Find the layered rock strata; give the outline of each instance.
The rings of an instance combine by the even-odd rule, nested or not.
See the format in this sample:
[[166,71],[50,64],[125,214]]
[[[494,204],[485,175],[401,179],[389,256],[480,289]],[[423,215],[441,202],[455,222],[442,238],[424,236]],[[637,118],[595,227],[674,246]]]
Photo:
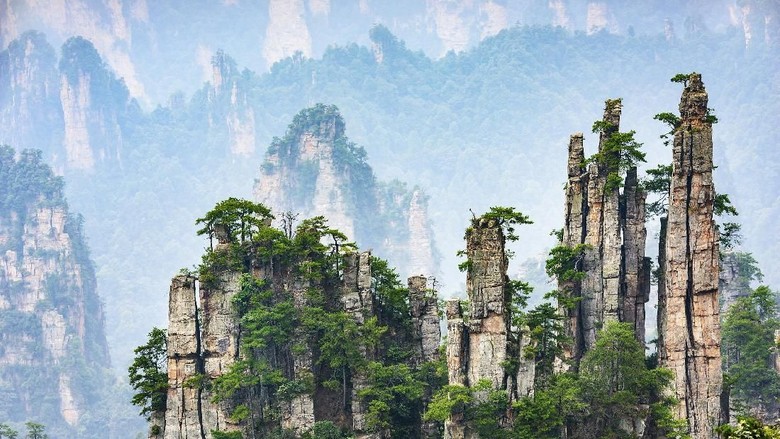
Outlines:
[[720,420],[720,398],[722,385],[718,288],[719,262],[718,236],[713,217],[713,204],[715,193],[712,179],[713,161],[712,125],[708,118],[708,97],[699,74],[690,74],[679,105],[681,122],[674,135],[673,161],[665,250],[663,299],[665,306],[659,312],[658,332],[664,335],[659,347],[659,364],[674,372],[674,396],[679,400],[675,415],[687,420],[691,435],[696,438],[709,438],[714,436],[714,428]]

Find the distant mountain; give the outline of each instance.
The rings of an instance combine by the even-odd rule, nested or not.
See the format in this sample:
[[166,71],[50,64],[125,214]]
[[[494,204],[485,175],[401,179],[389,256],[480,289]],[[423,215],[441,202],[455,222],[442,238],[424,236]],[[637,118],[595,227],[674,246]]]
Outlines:
[[52,438],[92,438],[100,431],[100,437],[120,437],[118,431],[128,426],[127,403],[123,411],[117,404],[116,385],[111,373],[108,347],[105,339],[103,306],[97,290],[94,266],[89,256],[80,216],[70,213],[62,191],[63,183],[42,160],[39,152],[23,150],[17,160],[14,149],[3,145],[0,150],[0,308],[0,420],[13,425],[29,421],[43,423]]
[[[778,208],[778,132],[770,115],[780,112],[776,97],[778,48],[770,34],[756,30],[747,46],[743,29],[713,18],[728,10],[726,3],[657,7],[652,10],[609,2],[607,6],[628,15],[621,21],[659,24],[590,34],[560,27],[511,26],[466,50],[436,59],[416,50],[416,39],[400,40],[396,25],[361,27],[360,44],[345,44],[282,59],[264,73],[263,60],[254,32],[265,32],[261,22],[253,20],[246,4],[229,5],[211,4],[186,9],[202,18],[195,21],[171,6],[148,5],[150,21],[155,7],[170,7],[159,41],[189,42],[181,36],[185,26],[195,38],[211,39],[203,59],[208,81],[202,83],[203,69],[188,61],[194,49],[159,43],[159,52],[141,50],[147,40],[134,36],[132,48],[148,54],[137,63],[154,70],[152,84],[189,91],[172,94],[151,111],[136,102],[131,79],[114,66],[104,41],[46,35],[59,51],[44,43],[42,34],[27,34],[10,43],[0,57],[0,143],[41,147],[44,158],[67,177],[70,204],[86,216],[100,285],[111,285],[106,294],[107,335],[116,367],[124,369],[129,362],[131,347],[139,344],[152,325],[163,325],[170,274],[197,262],[204,243],[195,237],[195,221],[217,201],[232,196],[252,198],[252,182],[264,172],[265,151],[300,110],[321,102],[336,105],[349,126],[349,139],[364,148],[377,182],[397,179],[424,190],[428,198],[428,213],[441,255],[440,290],[445,297],[465,291],[455,252],[464,247],[460,237],[471,209],[477,213],[495,205],[512,205],[533,219],[512,249],[520,261],[542,255],[555,243],[549,231],[560,227],[564,179],[555,177],[566,161],[566,147],[570,133],[585,130],[585,150],[593,150],[595,136],[588,132],[605,98],[624,98],[623,126],[643,142],[650,166],[668,160],[668,151],[658,136],[667,130],[651,115],[676,109],[679,87],[668,80],[677,73],[701,72],[719,122],[713,129],[718,192],[728,193],[740,213],[745,238],[741,250],[753,252],[759,263],[770,260],[780,249],[774,237]],[[674,14],[674,32],[664,33],[662,17]],[[235,16],[218,14],[223,9],[243,13],[230,27],[223,22]],[[377,244],[374,252],[396,266],[399,253],[382,255]],[[330,18],[349,7],[332,2]],[[76,19],[61,32],[78,33]],[[225,37],[209,37],[211,27],[218,27]],[[777,275],[767,270],[765,281],[777,284]],[[248,20],[258,29],[241,34]],[[542,283],[535,300],[551,285]],[[703,21],[684,20],[698,12]],[[332,41],[323,35],[315,44]]]
[[427,214],[427,196],[418,188],[409,189],[401,182],[384,183],[377,181],[366,159],[365,150],[349,141],[345,134],[345,122],[335,106],[318,105],[301,111],[296,115],[283,138],[275,138],[268,150],[254,189],[255,199],[278,213],[289,212],[298,215],[300,219],[321,215],[327,218],[330,226],[338,229],[365,248],[370,248],[379,255],[397,261],[401,276],[417,275],[434,276],[438,274],[438,260],[431,227]]
[[514,25],[548,25],[594,34],[603,31],[619,35],[688,34],[705,29],[722,31],[726,29],[738,32],[744,45],[753,46],[769,40],[777,42],[780,32],[779,10],[774,2],[755,0],[736,2],[730,0],[669,2],[665,0],[637,2],[578,0],[524,1],[486,0],[443,0],[386,2],[381,0],[272,0],[253,2],[237,0],[181,2],[152,2],[145,0],[120,0],[116,1],[78,0],[57,3],[13,0],[0,9],[0,46],[4,47],[27,30],[34,29],[45,32],[56,45],[77,34],[92,41],[114,71],[124,78],[133,96],[147,103],[157,104],[179,89],[189,93],[210,74],[210,58],[219,47],[232,54],[240,63],[256,71],[265,71],[274,63],[299,52],[306,57],[320,57],[330,45],[356,42],[367,44],[366,29],[377,23],[384,24],[416,50],[422,50],[430,57],[441,57],[449,51],[462,52]]

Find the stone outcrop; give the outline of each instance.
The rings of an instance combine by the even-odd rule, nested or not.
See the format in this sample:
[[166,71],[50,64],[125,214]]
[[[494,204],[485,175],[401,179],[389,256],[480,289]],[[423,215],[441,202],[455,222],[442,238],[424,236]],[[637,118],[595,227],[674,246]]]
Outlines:
[[645,257],[646,228],[644,224],[646,194],[639,187],[636,168],[628,169],[621,195],[620,187],[609,183],[611,174],[619,171],[610,167],[612,150],[606,146],[612,135],[618,132],[622,105],[620,100],[607,100],[603,120],[604,128],[600,131],[599,148],[600,159],[593,161],[586,166],[582,133],[576,133],[570,137],[567,171],[568,177],[565,196],[565,218],[561,245],[572,248],[585,243],[582,259],[577,261],[575,269],[584,273],[582,280],[559,280],[558,290],[578,301],[569,309],[559,305],[559,311],[564,317],[564,332],[572,341],[572,345],[564,350],[564,359],[576,366],[586,351],[593,347],[599,329],[612,320],[632,323],[638,340],[644,344],[645,304],[649,299],[650,285],[650,260]]
[[[86,250],[85,239],[79,220],[69,212],[58,182],[48,167],[40,162],[40,156],[27,151],[15,162],[13,149],[3,147],[3,165],[0,169],[0,181],[5,189],[22,183],[27,194],[18,193],[14,201],[0,200],[0,390],[0,420],[11,423],[20,423],[33,419],[46,424],[48,433],[57,437],[85,437],[78,431],[86,425],[98,426],[105,429],[105,437],[114,437],[109,425],[112,416],[101,409],[108,401],[99,392],[101,387],[110,385],[110,363],[104,331],[103,305],[98,295],[94,268]],[[83,379],[84,375],[92,377],[86,383]]]
[[239,80],[240,74],[234,60],[219,49],[211,59],[212,73],[212,82],[208,92],[210,107],[208,119],[209,126],[212,131],[218,132],[221,127],[226,127],[227,135],[226,141],[229,145],[229,150],[233,155],[249,157],[254,154],[256,145],[255,112],[253,108],[249,103],[245,83]]
[[[531,394],[533,389],[534,363],[522,356],[521,351],[529,342],[525,333],[514,334],[511,327],[510,292],[507,285],[509,281],[507,274],[508,261],[505,251],[505,237],[499,220],[487,218],[475,218],[466,233],[467,277],[466,287],[469,300],[468,317],[465,321],[460,302],[455,299],[448,301],[446,307],[448,326],[447,360],[449,371],[449,385],[475,386],[481,381],[489,381],[493,389],[507,390],[511,400]],[[455,439],[478,437],[461,413],[454,413],[445,424],[445,437]],[[507,367],[509,359],[517,360],[519,364],[517,371]]]
[[717,229],[713,220],[713,202],[715,194],[712,178],[713,161],[712,125],[708,120],[707,95],[699,74],[694,73],[689,77],[680,102],[681,123],[674,134],[673,162],[665,249],[663,298],[664,306],[659,312],[658,331],[664,337],[659,346],[659,364],[674,372],[674,395],[679,401],[675,415],[687,420],[691,435],[697,438],[709,438],[713,436],[713,429],[720,420],[721,371],[718,287],[719,258]]
[[[413,360],[417,365],[427,362],[436,361],[439,357],[439,349],[441,341],[441,332],[440,319],[438,313],[438,297],[434,288],[428,288],[428,279],[424,276],[413,276],[408,279],[410,313],[412,318],[412,335],[414,353]],[[438,424],[433,421],[423,421],[421,425],[421,437],[430,438],[438,437]],[[426,407],[432,396],[431,391],[427,389],[423,397],[423,405]]]
[[[374,315],[374,306],[371,291],[371,283],[370,252],[353,253],[346,257],[343,277],[344,285],[341,299],[345,310],[355,321],[360,326],[364,325],[367,319]],[[381,435],[368,433],[367,412],[367,406],[357,394],[367,386],[366,376],[361,372],[356,372],[352,378],[352,393],[351,404],[352,428],[358,439],[380,438]],[[376,354],[367,350],[365,346],[361,345],[361,355],[368,360],[372,360]]]
[[[379,184],[366,160],[364,151],[349,141],[345,134],[345,124],[336,107],[319,104],[302,111],[295,117],[284,138],[275,140],[269,148],[254,188],[254,198],[276,212],[291,212],[303,218],[321,215],[327,218],[331,226],[338,229],[364,248],[371,248],[397,266],[402,276],[422,274],[433,275],[439,270],[433,233],[427,211],[427,198],[419,188],[408,189],[403,183]],[[360,214],[367,211],[376,212],[376,216]]]
[[433,361],[438,358],[438,352],[441,339],[441,330],[439,322],[437,298],[436,291],[432,288],[428,288],[428,278],[424,276],[413,276],[408,279],[409,301],[412,320],[412,337],[414,341],[415,360],[418,364]]
[[[588,211],[587,194],[588,174],[583,173],[583,167],[585,159],[582,133],[575,133],[570,138],[567,169],[568,179],[565,191],[565,217],[562,240],[562,245],[572,248],[584,242],[586,229],[585,216]],[[585,345],[584,339],[585,331],[583,327],[583,310],[590,306],[590,302],[585,303],[578,301],[572,308],[559,304],[559,312],[564,318],[564,334],[571,341],[571,345],[565,345],[563,354],[564,358],[578,363],[584,353]],[[572,280],[559,280],[558,290],[575,298],[582,298],[581,282]],[[580,262],[577,268],[581,268]]]

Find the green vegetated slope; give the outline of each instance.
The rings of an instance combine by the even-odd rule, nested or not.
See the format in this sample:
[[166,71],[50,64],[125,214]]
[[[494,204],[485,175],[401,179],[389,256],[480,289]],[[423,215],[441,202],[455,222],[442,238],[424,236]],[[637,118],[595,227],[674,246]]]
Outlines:
[[[768,116],[777,113],[777,49],[758,42],[746,50],[742,34],[699,31],[668,41],[662,36],[627,36],[573,33],[561,29],[516,27],[504,31],[463,54],[450,54],[437,60],[409,50],[381,26],[371,31],[373,43],[381,47],[381,63],[369,47],[354,45],[327,49],[321,59],[294,56],[275,64],[267,74],[243,70],[234,63],[220,73],[220,87],[228,93],[216,93],[215,79],[191,96],[177,95],[151,112],[141,112],[129,100],[117,119],[123,140],[121,157],[95,166],[88,174],[74,170],[69,194],[73,205],[86,215],[100,280],[106,295],[110,339],[116,348],[136,345],[152,322],[163,323],[168,276],[187,260],[194,264],[202,244],[191,238],[194,219],[217,200],[232,195],[248,197],[253,179],[259,175],[262,152],[300,109],[321,102],[336,105],[349,125],[349,138],[366,149],[369,161],[380,179],[395,178],[424,188],[430,197],[429,207],[443,260],[443,294],[462,290],[455,257],[469,207],[476,211],[498,204],[518,205],[535,221],[522,248],[516,248],[519,260],[541,253],[554,242],[547,232],[559,225],[568,134],[587,130],[600,113],[604,98],[623,97],[623,127],[637,130],[637,139],[644,142],[650,166],[668,160],[668,152],[658,137],[666,128],[651,119],[655,113],[675,110],[678,88],[667,80],[677,72],[701,71],[711,96],[711,105],[720,119],[715,134],[718,191],[729,193],[743,216],[745,244],[761,262],[778,249],[772,218],[777,210],[777,132]],[[231,113],[243,121],[251,108],[255,149],[242,155],[231,152]],[[586,134],[586,149],[595,149],[595,138]],[[47,157],[64,157],[63,151],[46,151]],[[129,359],[118,356],[118,364],[127,364]]]
[[111,372],[104,327],[103,305],[97,293],[94,267],[87,250],[82,217],[69,211],[63,192],[63,179],[54,175],[50,167],[43,162],[40,151],[24,150],[17,155],[9,146],[0,146],[0,292],[0,422],[17,427],[29,420],[45,424],[52,437],[93,438],[97,431],[105,432],[105,437],[113,437],[134,418],[123,399],[129,395],[118,391]]

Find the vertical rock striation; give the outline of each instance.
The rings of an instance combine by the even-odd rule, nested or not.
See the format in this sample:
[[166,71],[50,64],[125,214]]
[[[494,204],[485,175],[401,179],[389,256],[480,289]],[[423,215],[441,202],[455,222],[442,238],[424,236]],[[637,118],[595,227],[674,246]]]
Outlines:
[[[446,305],[448,328],[447,360],[449,371],[449,384],[474,387],[482,381],[488,381],[493,389],[506,390],[511,400],[531,394],[533,388],[534,362],[523,358],[521,351],[530,341],[525,334],[512,330],[511,325],[510,293],[507,272],[508,261],[505,251],[505,236],[501,225],[497,219],[481,217],[473,219],[466,233],[467,275],[466,287],[469,300],[468,318],[466,322],[458,299],[451,299]],[[476,433],[461,413],[454,413],[445,424],[445,437],[454,439],[475,438]],[[508,366],[510,359],[520,361],[515,371]]]
[[[344,268],[342,302],[344,309],[355,321],[359,326],[363,326],[367,319],[374,315],[374,306],[371,291],[371,279],[370,252],[361,252],[347,255]],[[367,386],[367,379],[363,372],[357,371],[352,375],[352,396],[351,401],[352,427],[358,439],[368,439],[382,436],[368,433],[367,413],[368,407],[357,394]],[[374,358],[374,352],[369,352],[365,347],[361,345],[363,357],[370,361]]]
[[[413,276],[408,279],[409,301],[412,320],[412,339],[414,343],[414,350],[413,361],[416,365],[437,360],[439,356],[439,348],[441,341],[441,330],[438,313],[438,298],[435,290],[428,288],[428,279],[424,276]],[[421,437],[432,438],[438,434],[438,427],[435,421],[423,421],[421,425]],[[428,388],[423,396],[423,406],[427,407],[432,395]]]
[[699,74],[690,74],[680,102],[681,123],[674,136],[673,165],[665,248],[663,310],[659,310],[659,333],[665,334],[659,346],[659,364],[674,372],[674,395],[679,399],[676,415],[687,420],[692,436],[696,438],[711,438],[720,417],[721,371],[718,284],[719,265],[717,232],[713,217],[713,201],[715,195],[712,178],[712,125],[708,120],[707,95]]
[[622,274],[620,296],[622,302],[620,308],[620,321],[633,324],[636,337],[643,344],[645,339],[645,304],[649,299],[650,277],[650,259],[645,257],[646,228],[645,223],[645,204],[646,194],[639,186],[637,175],[637,169],[634,167],[628,170],[625,182],[621,223],[621,227],[623,238],[621,269]]
[[466,287],[470,302],[468,332],[469,330],[468,368],[467,378],[470,385],[474,385],[483,379],[489,380],[494,388],[503,388],[506,384],[506,372],[502,364],[507,358],[509,325],[508,292],[506,286],[508,279],[506,274],[508,262],[505,253],[505,239],[500,226],[496,220],[479,219],[473,223],[466,236],[467,244],[467,255],[470,265],[467,274]]
[[646,194],[639,187],[636,168],[628,169],[621,195],[619,185],[610,184],[610,174],[618,173],[619,169],[611,169],[618,158],[609,156],[615,149],[607,147],[612,135],[618,132],[622,107],[621,100],[606,100],[599,142],[599,159],[593,161],[583,170],[585,159],[582,133],[576,133],[570,137],[568,160],[568,178],[565,195],[565,218],[561,245],[571,248],[581,244],[586,244],[581,261],[576,261],[575,269],[583,273],[582,280],[560,280],[558,288],[564,294],[578,300],[571,310],[559,305],[559,311],[564,318],[564,332],[574,343],[563,352],[564,360],[576,367],[585,352],[594,346],[599,328],[611,320],[633,323],[637,339],[644,343],[645,303],[649,300],[650,280],[650,260],[645,257],[646,230],[644,225]]
[[168,355],[168,390],[165,423],[165,438],[175,438],[190,439],[201,438],[203,434],[200,389],[186,385],[186,381],[202,371],[202,364],[200,356],[201,344],[196,296],[196,279],[190,276],[178,275],[172,279],[169,297],[169,314],[167,339]]
[[[567,172],[568,176],[565,198],[565,217],[562,241],[562,245],[572,248],[584,242],[586,226],[585,221],[588,206],[586,202],[588,179],[589,173],[583,173],[584,159],[583,133],[576,133],[570,137]],[[563,359],[578,363],[584,353],[584,333],[582,323],[583,304],[578,300],[572,309],[559,304],[559,312],[564,318],[564,326],[565,336],[572,341],[571,346],[564,346]],[[574,299],[582,299],[581,282],[572,280],[560,280],[558,286],[558,290]]]

